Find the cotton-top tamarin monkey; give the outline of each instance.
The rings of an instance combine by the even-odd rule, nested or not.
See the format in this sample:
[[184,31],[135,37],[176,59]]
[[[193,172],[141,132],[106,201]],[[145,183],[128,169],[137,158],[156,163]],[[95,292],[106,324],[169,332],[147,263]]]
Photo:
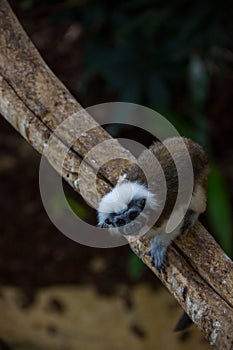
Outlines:
[[[156,142],[147,150],[143,152],[138,159],[138,165],[146,169],[146,176],[139,169],[137,165],[125,176],[124,180],[120,182],[108,193],[101,199],[98,209],[98,226],[108,228],[110,232],[125,235],[138,235],[144,227],[148,227],[148,232],[142,233],[147,237],[153,237],[151,246],[148,252],[152,265],[156,267],[159,271],[163,271],[167,263],[166,256],[167,248],[178,235],[185,233],[194,225],[200,213],[204,212],[206,208],[206,193],[208,173],[208,161],[205,153],[201,146],[189,139],[180,137],[167,138],[163,143]],[[172,213],[182,218],[177,223],[171,231],[166,228]],[[178,205],[173,213],[174,206],[177,202],[178,198],[178,191],[181,194]],[[157,161],[153,166],[149,155],[153,155]],[[155,217],[152,228],[148,222]],[[187,196],[187,189],[191,187],[190,196]],[[166,185],[166,190],[164,190],[164,182]],[[190,172],[186,171],[190,166]],[[148,187],[149,182],[153,185]]]

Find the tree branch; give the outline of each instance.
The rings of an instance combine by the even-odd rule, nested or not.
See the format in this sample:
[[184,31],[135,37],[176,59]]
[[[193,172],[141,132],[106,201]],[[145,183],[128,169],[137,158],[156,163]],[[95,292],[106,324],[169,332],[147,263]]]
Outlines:
[[[74,113],[80,112],[78,123],[80,132],[91,128],[90,132],[84,134],[73,144],[63,164],[62,175],[67,182],[78,192],[76,181],[78,177],[79,167],[82,160],[93,147],[106,140],[112,140],[111,147],[102,150],[119,159],[107,163],[101,168],[101,172],[97,179],[98,190],[102,195],[110,190],[111,186],[117,183],[119,177],[127,172],[132,165],[134,158],[128,151],[121,147],[117,140],[113,140],[80,105],[47,66],[19,23],[9,6],[6,0],[0,1],[0,112],[14,127],[38,152],[43,153],[51,135],[55,131],[56,127]],[[207,340],[217,349],[228,350],[233,349],[233,298],[232,294],[233,286],[233,263],[199,222],[198,222],[187,236],[178,238],[168,251],[169,266],[164,274],[159,274],[151,265],[149,259],[145,254],[150,243],[150,239],[142,240],[129,240],[131,248],[158,277],[170,291],[201,331]],[[92,171],[91,159],[87,158],[86,174],[87,174],[86,188],[94,193],[94,184],[90,182],[88,174]],[[69,135],[59,133],[55,135],[61,144],[65,144]],[[59,148],[54,151],[53,158],[53,164],[55,168],[60,155]],[[95,160],[97,164],[101,164],[101,151]]]

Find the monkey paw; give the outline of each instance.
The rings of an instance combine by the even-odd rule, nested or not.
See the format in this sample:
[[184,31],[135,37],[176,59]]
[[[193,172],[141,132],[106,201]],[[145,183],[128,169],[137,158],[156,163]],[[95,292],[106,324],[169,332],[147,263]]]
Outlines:
[[150,250],[146,253],[149,257],[150,255],[150,261],[153,267],[154,265],[158,271],[159,272],[164,272],[165,269],[168,264],[166,256],[167,248],[166,246],[159,244],[155,244],[153,240]]

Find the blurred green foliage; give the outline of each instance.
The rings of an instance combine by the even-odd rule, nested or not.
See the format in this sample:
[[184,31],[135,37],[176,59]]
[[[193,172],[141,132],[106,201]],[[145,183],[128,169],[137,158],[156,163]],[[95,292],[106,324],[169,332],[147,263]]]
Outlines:
[[85,65],[83,81],[84,87],[95,74],[99,74],[105,79],[108,89],[115,89],[119,94],[119,99],[123,101],[142,103],[163,111],[170,107],[172,102],[172,94],[178,84],[186,78],[190,61],[194,55],[199,55],[203,60],[216,61],[223,61],[224,57],[216,57],[216,49],[221,50],[232,45],[231,31],[232,27],[232,18],[225,9],[226,4],[219,1],[205,1],[189,2],[181,0],[165,1],[154,0],[150,1],[139,0],[111,2],[107,1],[85,1],[81,18],[86,38],[84,63]]
[[76,215],[83,220],[85,220],[87,217],[87,212],[85,208],[78,202],[73,198],[71,196],[67,195],[66,197],[69,204],[71,208]]
[[[85,99],[87,92],[93,85],[93,80],[100,77],[107,93],[111,92],[110,96],[115,96],[115,100],[143,104],[160,112],[172,122],[181,135],[190,137],[203,145],[211,158],[212,147],[210,139],[210,133],[206,107],[213,71],[217,74],[224,76],[226,69],[226,52],[232,52],[233,40],[232,1],[195,1],[173,0],[169,1],[153,0],[130,0],[116,2],[91,0],[76,0],[58,1],[54,0],[50,3],[60,3],[50,18],[55,25],[69,20],[78,21],[82,26],[84,41],[83,74],[77,85],[77,94]],[[224,178],[216,164],[213,164],[208,191],[208,214],[213,230],[225,250],[232,256],[232,228],[230,203]],[[141,267],[134,258],[130,258],[129,266],[130,274],[136,276],[141,273]],[[20,5],[26,9],[47,2],[43,0],[23,0]],[[93,103],[104,102],[104,95],[102,100]]]
[[211,220],[212,228],[218,240],[226,253],[231,257],[233,257],[232,246],[232,229],[233,225],[232,220],[232,213],[230,200],[228,192],[223,176],[221,172],[215,164],[211,164],[211,172],[209,176],[208,193],[208,214]]
[[[166,1],[152,0],[134,0],[117,2],[99,1],[85,1],[81,18],[86,38],[83,77],[78,86],[78,91],[86,90],[94,77],[100,75],[104,80],[108,90],[116,91],[118,100],[129,102],[142,103],[163,113],[177,128],[181,135],[190,137],[203,145],[211,157],[211,146],[208,120],[206,114],[206,107],[213,65],[218,67],[221,75],[227,62],[224,53],[228,50],[232,51],[233,24],[231,11],[225,10],[232,7],[230,2],[213,1],[209,0],[205,1],[189,2],[181,0]],[[209,208],[208,214],[212,228],[220,243],[228,254],[232,256],[232,231],[231,208],[224,179],[216,164],[213,164],[208,191],[209,197],[208,204]],[[130,257],[129,264],[130,275],[135,277],[141,274],[141,265]],[[176,109],[174,102],[178,94],[182,96],[182,110]]]
[[145,270],[145,265],[134,253],[130,252],[128,262],[128,273],[129,277],[133,280],[139,280]]

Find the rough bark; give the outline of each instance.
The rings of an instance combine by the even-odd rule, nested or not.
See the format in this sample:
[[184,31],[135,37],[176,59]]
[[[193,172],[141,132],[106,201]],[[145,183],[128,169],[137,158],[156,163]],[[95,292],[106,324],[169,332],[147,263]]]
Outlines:
[[[134,158],[128,151],[121,147],[117,140],[113,140],[80,105],[47,66],[19,23],[6,1],[0,0],[0,112],[14,127],[38,152],[43,153],[48,143],[49,138],[59,124],[72,114],[79,112],[78,126],[81,136],[70,149],[63,165],[62,176],[72,186],[74,190],[78,191],[77,182],[79,168],[81,161],[94,146],[106,140],[111,140],[111,147],[105,148],[97,154],[96,165],[100,164],[102,154],[108,152],[111,156],[116,155],[117,160],[105,164],[101,169],[98,179],[98,190],[103,195],[116,183],[120,176],[128,171],[132,165]],[[149,240],[138,240],[129,242],[132,249],[159,278],[171,292],[202,332],[206,339],[217,349],[228,350],[233,349],[233,299],[232,295],[233,285],[233,264],[202,225],[198,222],[187,236],[177,239],[168,252],[169,266],[164,274],[159,274],[151,265],[149,260],[145,253],[149,244]],[[94,184],[88,181],[93,164],[90,156],[86,161],[86,189],[91,192]],[[56,136],[61,145],[66,144],[67,140],[71,135],[57,132]],[[53,153],[53,164],[55,168],[60,156],[59,147]],[[82,134],[83,130],[91,128],[90,132]]]

